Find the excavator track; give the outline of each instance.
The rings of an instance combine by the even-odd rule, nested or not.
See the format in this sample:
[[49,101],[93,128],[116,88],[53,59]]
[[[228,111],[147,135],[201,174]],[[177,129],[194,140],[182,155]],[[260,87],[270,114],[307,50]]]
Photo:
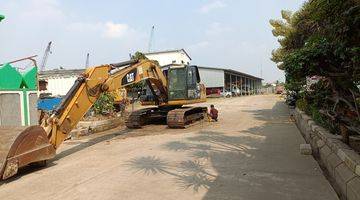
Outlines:
[[142,109],[135,111],[133,111],[129,116],[125,122],[126,127],[132,129],[136,129],[140,128],[145,125],[146,125],[148,121],[147,122],[146,116],[154,109],[150,108],[144,108],[146,109]]
[[168,111],[169,113],[169,108],[157,107],[151,107],[153,108],[148,108],[142,109],[132,112],[128,118],[125,123],[128,128],[133,129],[141,128],[142,126],[150,124],[165,124],[166,122],[166,118]]
[[132,112],[128,118],[125,123],[128,128],[133,129],[137,129],[149,124],[167,124],[169,128],[184,128],[197,121],[202,120],[206,116],[207,108],[205,107],[155,107],[149,108],[142,109]]
[[207,112],[207,108],[205,107],[184,107],[176,109],[175,109],[168,112],[167,117],[167,124],[169,128],[185,128],[190,125],[197,121],[201,120],[205,118]]

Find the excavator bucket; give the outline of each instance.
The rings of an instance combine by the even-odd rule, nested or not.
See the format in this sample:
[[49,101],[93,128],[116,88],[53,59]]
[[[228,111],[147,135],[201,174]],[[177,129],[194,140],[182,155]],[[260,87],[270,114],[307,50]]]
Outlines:
[[1,127],[0,130],[0,180],[9,178],[17,173],[18,169],[29,164],[38,162],[45,161],[55,156],[55,150],[48,140],[47,135],[43,128],[40,126],[32,126],[28,127]]

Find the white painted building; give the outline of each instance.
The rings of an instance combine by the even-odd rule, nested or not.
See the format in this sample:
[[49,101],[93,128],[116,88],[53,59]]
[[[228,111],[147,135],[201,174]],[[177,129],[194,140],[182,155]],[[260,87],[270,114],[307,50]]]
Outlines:
[[151,60],[155,60],[159,62],[160,66],[162,66],[172,64],[190,64],[191,58],[188,54],[184,49],[180,49],[176,50],[171,50],[154,52],[146,53],[145,54],[146,57]]
[[51,70],[40,72],[39,77],[39,89],[41,93],[51,93],[52,96],[62,96],[66,95],[66,94],[73,85],[75,81],[80,74],[84,72],[84,69],[64,70],[66,69],[54,69],[56,70]]

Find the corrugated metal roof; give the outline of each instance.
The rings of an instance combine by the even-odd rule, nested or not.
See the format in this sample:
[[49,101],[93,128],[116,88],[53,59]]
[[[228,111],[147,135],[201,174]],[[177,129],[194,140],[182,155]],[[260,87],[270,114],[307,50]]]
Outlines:
[[221,70],[228,73],[236,74],[238,75],[247,77],[252,78],[259,80],[263,80],[263,79],[249,74],[241,72],[231,69],[225,68],[215,67],[199,66],[197,67],[199,68],[208,69]]
[[[73,76],[77,76],[84,72],[86,70],[84,69],[52,69],[54,70],[50,70],[39,72],[39,79],[44,79],[50,77],[56,77]],[[198,66],[198,68],[209,69],[217,70],[221,70],[228,73],[231,73],[243,76],[260,80],[264,80],[263,79],[252,75],[237,71],[232,69],[216,67]]]
[[51,77],[62,77],[77,76],[84,72],[86,70],[84,69],[52,69],[54,70],[50,70],[39,72],[40,73],[38,75],[39,79],[43,79]]

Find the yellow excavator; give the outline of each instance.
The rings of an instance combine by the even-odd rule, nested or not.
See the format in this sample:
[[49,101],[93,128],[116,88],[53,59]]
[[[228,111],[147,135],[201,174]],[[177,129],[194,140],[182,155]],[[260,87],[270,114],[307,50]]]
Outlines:
[[0,179],[6,179],[17,174],[19,168],[30,164],[45,165],[46,161],[54,157],[57,149],[68,136],[68,135],[103,92],[112,92],[126,87],[144,80],[153,97],[143,103],[147,105],[151,104],[157,106],[141,109],[131,113],[126,122],[127,128],[140,128],[146,124],[163,122],[167,123],[170,128],[182,128],[196,121],[204,118],[207,112],[206,107],[188,107],[182,105],[204,102],[206,101],[206,94],[204,85],[200,83],[200,78],[198,70],[196,66],[188,66],[184,65],[172,66],[163,71],[155,62],[148,60],[131,60],[122,63],[110,64],[87,68],[85,72],[79,77],[63,99],[61,103],[58,107],[48,119],[40,125],[25,127],[0,127]]

